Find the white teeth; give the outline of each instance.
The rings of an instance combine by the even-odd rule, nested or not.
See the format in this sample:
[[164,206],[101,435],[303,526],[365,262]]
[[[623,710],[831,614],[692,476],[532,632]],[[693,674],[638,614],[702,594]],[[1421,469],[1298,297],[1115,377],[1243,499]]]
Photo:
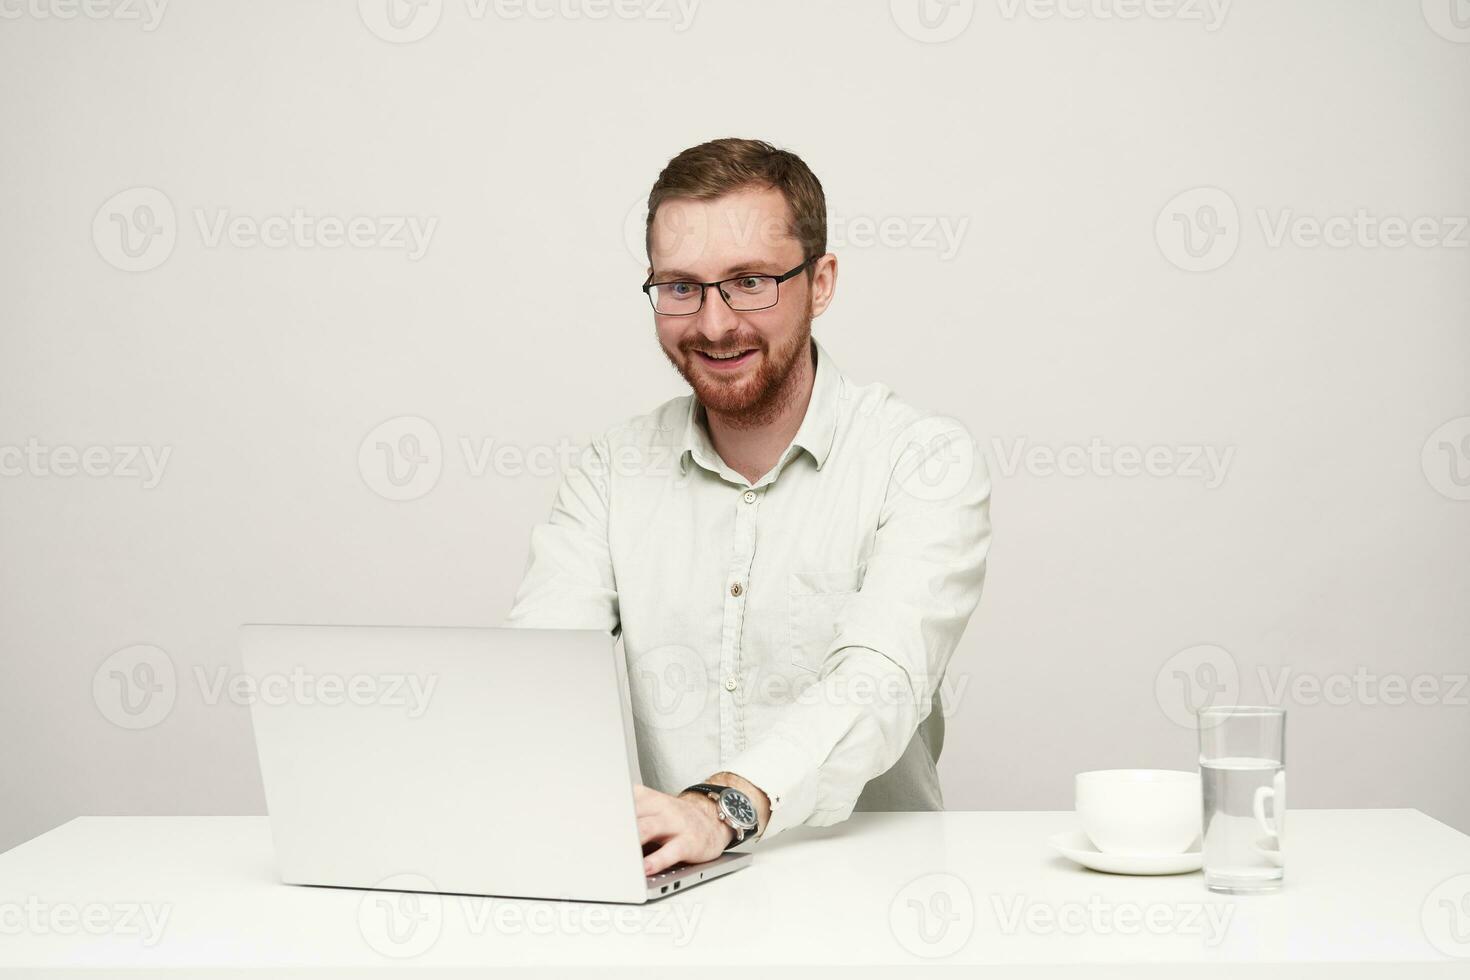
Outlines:
[[728,354],[718,354],[711,352],[701,352],[714,359],[731,359],[743,355],[746,351],[741,351]]

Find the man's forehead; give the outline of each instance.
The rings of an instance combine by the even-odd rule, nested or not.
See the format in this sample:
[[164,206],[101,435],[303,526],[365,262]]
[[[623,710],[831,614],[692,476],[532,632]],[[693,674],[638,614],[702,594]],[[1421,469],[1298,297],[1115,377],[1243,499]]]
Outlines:
[[785,254],[796,240],[792,233],[789,209],[784,198],[777,190],[735,192],[712,200],[671,199],[662,203],[655,214],[650,233],[651,258],[655,265],[676,264],[686,268],[701,260],[718,262],[728,257],[775,257]]

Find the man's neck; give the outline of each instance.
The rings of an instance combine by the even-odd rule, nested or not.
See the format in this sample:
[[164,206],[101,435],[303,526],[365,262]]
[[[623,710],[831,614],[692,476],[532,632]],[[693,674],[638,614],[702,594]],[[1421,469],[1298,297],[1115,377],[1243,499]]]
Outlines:
[[757,425],[744,425],[706,410],[705,416],[714,448],[727,465],[754,484],[775,465],[798,431],[806,415],[815,382],[815,345],[810,343],[806,356],[800,359],[787,380],[789,388],[780,400],[781,406],[773,417]]

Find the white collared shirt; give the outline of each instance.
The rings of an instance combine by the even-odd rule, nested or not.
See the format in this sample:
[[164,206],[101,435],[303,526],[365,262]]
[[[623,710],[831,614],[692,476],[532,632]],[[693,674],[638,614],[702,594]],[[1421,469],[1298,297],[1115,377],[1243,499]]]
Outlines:
[[881,384],[855,385],[840,374],[824,348],[813,342],[817,360],[813,392],[799,431],[774,467],[753,484],[728,467],[715,452],[694,396],[680,397],[604,433],[562,480],[549,521],[533,529],[529,562],[508,625],[619,630],[627,662],[643,782],[671,794],[722,770],[736,773],[762,789],[774,803],[766,837],[791,826],[836,824],[855,810],[940,810],[943,804],[935,765],[944,739],[940,681],[982,590],[989,539],[989,474],[962,424],[914,409]]

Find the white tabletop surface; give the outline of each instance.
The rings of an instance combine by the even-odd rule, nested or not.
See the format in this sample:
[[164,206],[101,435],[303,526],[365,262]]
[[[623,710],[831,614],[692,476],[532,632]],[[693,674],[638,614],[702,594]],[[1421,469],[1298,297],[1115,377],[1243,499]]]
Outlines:
[[1366,963],[1379,972],[1470,977],[1470,838],[1414,810],[1296,810],[1289,817],[1285,889],[1274,895],[1234,897],[1207,892],[1200,874],[1129,878],[1086,871],[1051,852],[1047,837],[1076,825],[1067,812],[860,813],[838,828],[792,831],[757,848],[752,867],[655,904],[635,906],[390,893],[281,885],[275,874],[268,827],[264,817],[80,817],[0,856],[0,970],[28,974],[35,968],[298,967],[320,977],[369,967],[598,966],[689,976],[716,965],[760,968],[754,976],[832,974],[851,965],[883,966],[1005,964],[1051,972],[1081,966],[1088,976],[1158,973],[1191,963],[1188,975],[1342,975],[1344,963]]

